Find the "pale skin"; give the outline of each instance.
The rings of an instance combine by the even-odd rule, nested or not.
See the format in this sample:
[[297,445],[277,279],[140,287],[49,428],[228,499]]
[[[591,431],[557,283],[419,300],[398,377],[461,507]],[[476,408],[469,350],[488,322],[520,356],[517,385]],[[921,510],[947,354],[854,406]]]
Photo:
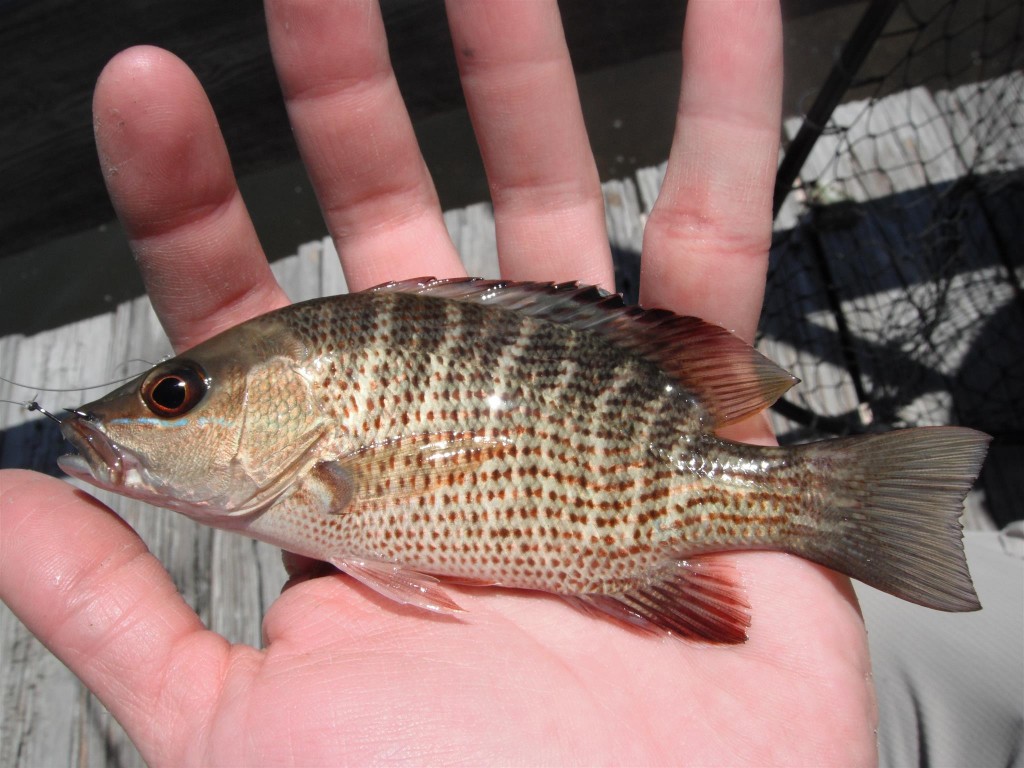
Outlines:
[[[740,647],[718,647],[643,634],[581,613],[555,598],[520,592],[450,588],[468,614],[463,620],[438,619],[384,601],[342,575],[309,578],[288,588],[265,616],[263,649],[231,644],[205,628],[136,534],[109,510],[57,479],[19,470],[0,473],[0,595],[18,617],[100,697],[152,765],[414,763],[865,765],[874,762],[875,707],[864,628],[848,581],[800,559],[770,552],[735,555],[753,613],[748,642]],[[706,318],[752,339],[764,289],[781,100],[781,21],[776,0],[690,0],[683,43],[684,71],[678,121],[666,181],[644,237],[642,302]],[[178,351],[287,300],[270,272],[237,188],[212,111],[199,84],[181,61],[158,49],[136,47],[111,60],[98,82],[94,102],[97,142],[109,189],[167,333]],[[267,0],[267,17],[273,51],[293,126],[352,289],[412,276],[463,274],[390,68],[376,2]],[[556,6],[552,1],[449,2],[448,10],[464,85],[493,195],[502,273],[509,278],[613,283],[597,173],[589,149]],[[750,441],[769,441],[766,421],[755,418],[732,434]]]

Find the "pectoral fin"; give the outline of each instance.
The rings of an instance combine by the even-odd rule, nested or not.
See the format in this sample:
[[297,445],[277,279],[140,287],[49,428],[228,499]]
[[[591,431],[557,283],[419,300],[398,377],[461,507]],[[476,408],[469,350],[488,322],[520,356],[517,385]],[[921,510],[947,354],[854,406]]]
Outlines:
[[[390,506],[403,504],[450,482],[450,475],[474,471],[484,462],[498,459],[515,449],[511,443],[495,437],[450,432],[406,436],[369,445],[337,459],[320,463],[311,474],[321,508],[329,514],[373,515]],[[336,567],[377,592],[395,601],[437,613],[450,614],[461,612],[461,608],[441,587],[438,579],[402,564],[359,555],[344,555],[328,560]]]
[[[396,503],[429,491],[446,483],[449,475],[472,471],[484,462],[510,455],[515,449],[511,442],[494,436],[483,436],[473,433],[447,432],[405,436],[369,445],[333,461],[319,464],[317,470],[321,478],[334,478],[338,498],[345,498],[345,504]],[[335,514],[343,512],[346,506],[334,507]]]
[[444,614],[454,614],[464,611],[439,585],[439,579],[405,567],[399,564],[363,558],[336,558],[329,561],[336,567],[382,595],[401,604],[409,604],[428,611]]

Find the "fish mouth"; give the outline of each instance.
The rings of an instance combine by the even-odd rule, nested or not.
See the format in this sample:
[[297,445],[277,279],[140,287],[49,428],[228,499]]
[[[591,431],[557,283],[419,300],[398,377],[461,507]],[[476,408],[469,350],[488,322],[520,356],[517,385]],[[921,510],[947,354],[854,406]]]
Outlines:
[[268,501],[260,499],[258,504],[239,505],[229,510],[223,509],[214,498],[202,498],[194,494],[182,498],[174,488],[170,488],[148,467],[142,458],[113,440],[104,432],[102,421],[87,414],[77,414],[61,421],[61,430],[65,438],[77,452],[60,456],[57,461],[58,467],[68,475],[94,486],[130,498],[175,510],[195,519],[211,524],[228,516],[246,516],[266,505]]
[[108,489],[119,490],[124,488],[130,472],[139,468],[139,462],[133,455],[114,443],[97,427],[84,418],[76,416],[65,420],[61,424],[61,432],[77,452],[58,457],[58,466],[68,475]]

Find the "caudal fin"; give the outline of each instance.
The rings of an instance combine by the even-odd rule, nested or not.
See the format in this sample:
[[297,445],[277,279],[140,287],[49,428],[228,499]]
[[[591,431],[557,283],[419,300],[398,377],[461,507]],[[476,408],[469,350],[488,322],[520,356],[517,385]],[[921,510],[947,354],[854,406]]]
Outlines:
[[969,611],[981,608],[971,579],[963,549],[961,518],[963,500],[977,476],[991,437],[971,429],[955,427],[929,427],[822,442],[801,447],[811,467],[825,476],[825,492],[816,533],[803,538],[793,552],[908,601],[944,611]]

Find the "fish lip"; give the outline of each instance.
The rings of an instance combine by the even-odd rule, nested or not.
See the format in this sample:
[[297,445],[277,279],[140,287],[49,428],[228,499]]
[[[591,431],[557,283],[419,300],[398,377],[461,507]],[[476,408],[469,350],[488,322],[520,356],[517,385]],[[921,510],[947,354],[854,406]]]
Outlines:
[[76,416],[62,421],[61,430],[64,436],[79,453],[62,456],[58,459],[58,466],[71,476],[113,488],[124,486],[128,467],[138,464],[135,460],[106,436],[101,429],[86,419]]
[[[68,475],[94,486],[128,497],[172,509],[209,524],[227,519],[225,513],[205,499],[181,499],[169,494],[160,481],[147,468],[137,455],[112,440],[104,433],[101,422],[94,417],[72,416],[62,421],[61,430],[64,436],[78,452],[60,456],[57,461],[59,467]],[[260,510],[265,504],[257,508],[234,511],[234,516],[247,516]],[[227,527],[222,522],[219,527]]]

